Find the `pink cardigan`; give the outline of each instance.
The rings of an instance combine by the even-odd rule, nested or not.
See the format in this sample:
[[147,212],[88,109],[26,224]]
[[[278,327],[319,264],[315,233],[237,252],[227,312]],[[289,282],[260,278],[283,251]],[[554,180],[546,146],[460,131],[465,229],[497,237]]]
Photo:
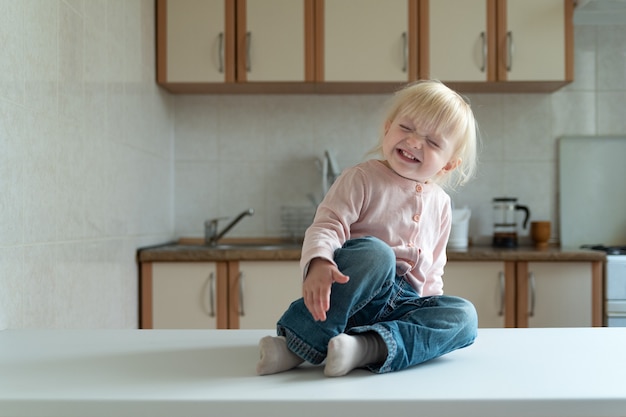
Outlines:
[[443,294],[443,272],[446,261],[446,247],[451,225],[451,215],[450,198],[441,187],[433,183],[420,183],[400,176],[378,160],[370,160],[345,170],[332,186],[317,210],[313,223],[306,231],[300,264],[304,274],[312,258],[321,257],[332,261],[335,249],[341,247],[346,240],[367,236],[374,236],[389,244],[396,256],[396,273],[406,279],[422,296]]

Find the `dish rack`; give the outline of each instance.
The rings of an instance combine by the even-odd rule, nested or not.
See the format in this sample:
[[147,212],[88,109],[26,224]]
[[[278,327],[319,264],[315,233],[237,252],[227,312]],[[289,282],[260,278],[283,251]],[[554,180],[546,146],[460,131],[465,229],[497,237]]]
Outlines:
[[302,241],[306,230],[312,223],[315,215],[316,208],[312,206],[281,206],[281,213],[280,217],[281,221],[281,230],[283,237],[297,241]]

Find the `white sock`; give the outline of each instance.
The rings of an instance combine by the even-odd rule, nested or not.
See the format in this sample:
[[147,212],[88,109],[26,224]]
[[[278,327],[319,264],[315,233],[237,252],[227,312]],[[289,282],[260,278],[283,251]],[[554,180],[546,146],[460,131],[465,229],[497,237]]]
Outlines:
[[260,359],[257,365],[256,371],[258,375],[267,375],[282,372],[293,368],[305,361],[288,349],[285,337],[281,336],[276,337],[266,336],[260,340],[259,344],[260,354]]
[[348,335],[343,333],[334,337],[329,341],[324,374],[330,377],[342,376],[348,374],[352,369],[363,367],[370,364],[383,363],[387,356],[387,348],[381,337],[376,332],[369,332],[357,335]]

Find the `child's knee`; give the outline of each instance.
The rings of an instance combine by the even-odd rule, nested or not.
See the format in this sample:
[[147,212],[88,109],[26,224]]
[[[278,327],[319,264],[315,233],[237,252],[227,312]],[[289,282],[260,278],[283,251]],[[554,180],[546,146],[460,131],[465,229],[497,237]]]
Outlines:
[[370,271],[377,270],[385,275],[391,271],[395,271],[395,262],[396,264],[395,254],[389,245],[377,238],[370,236],[348,240],[342,248],[338,249],[335,253],[335,260],[340,270],[348,275],[347,270],[364,269]]

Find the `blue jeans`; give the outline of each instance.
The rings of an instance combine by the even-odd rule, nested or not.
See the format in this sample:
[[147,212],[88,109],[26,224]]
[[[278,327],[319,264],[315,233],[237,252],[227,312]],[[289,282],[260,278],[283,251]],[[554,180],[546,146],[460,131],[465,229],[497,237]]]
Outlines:
[[411,285],[395,273],[396,265],[395,255],[389,246],[377,238],[367,237],[347,241],[342,248],[336,250],[334,259],[342,273],[351,277],[347,284],[333,284],[331,291],[330,309],[324,322],[314,321],[301,298],[292,303],[277,324],[277,333],[286,337],[288,348],[303,359],[313,364],[320,364],[326,359],[328,340],[341,333],[356,334],[367,332],[376,332],[386,344],[388,353],[387,359],[381,364],[373,364],[367,367],[374,373],[383,373],[400,370],[429,360],[472,344],[477,334],[477,316],[474,306],[464,299],[451,296],[437,296],[421,297]]

